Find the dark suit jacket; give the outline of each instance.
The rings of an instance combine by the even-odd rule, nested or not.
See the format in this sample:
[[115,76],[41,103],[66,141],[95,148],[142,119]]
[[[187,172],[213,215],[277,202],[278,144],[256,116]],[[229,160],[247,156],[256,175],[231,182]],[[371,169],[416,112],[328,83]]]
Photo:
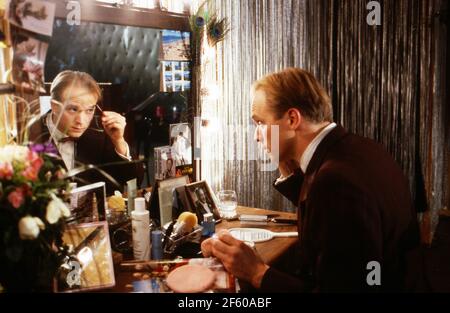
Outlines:
[[[204,208],[202,204],[198,199],[195,203],[195,208],[198,220],[201,221],[203,221],[203,216],[205,213],[209,213]],[[207,201],[206,203],[211,212],[211,213],[215,214],[214,207]]]
[[[339,125],[322,140],[315,152],[305,174],[298,170],[287,180],[274,187],[298,207],[299,248],[297,276],[291,276],[270,267],[263,278],[261,290],[276,292],[345,292],[400,291],[404,290],[405,266],[405,256],[411,248],[419,244],[419,232],[415,211],[411,202],[408,182],[398,165],[382,146],[370,140],[348,133]],[[370,261],[378,261],[381,266],[381,286],[369,286],[366,279],[372,268],[366,269]]]
[[[119,156],[115,151],[115,149],[109,137],[103,132],[97,132],[89,127],[75,143],[75,161],[85,164],[89,164],[96,165],[113,177],[120,185],[120,187],[116,186],[95,170],[91,170],[77,175],[77,181],[79,186],[89,183],[93,183],[101,181],[105,181],[107,194],[111,194],[116,190],[121,190],[126,181],[137,177],[139,173],[139,168],[136,163],[128,162]],[[45,120],[50,112],[43,116],[29,127],[29,141],[36,143],[43,143],[51,140],[49,130],[46,125]],[[109,166],[100,166],[103,164],[112,163],[115,162],[120,162],[124,164]],[[65,167],[65,163],[61,161],[61,165]]]

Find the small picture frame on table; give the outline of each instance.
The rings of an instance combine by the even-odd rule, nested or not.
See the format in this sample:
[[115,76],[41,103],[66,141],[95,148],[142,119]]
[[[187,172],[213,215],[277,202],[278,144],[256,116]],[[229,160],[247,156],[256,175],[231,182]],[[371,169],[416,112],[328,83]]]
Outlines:
[[206,213],[212,213],[216,221],[220,219],[220,213],[218,209],[217,201],[211,191],[211,190],[206,181],[198,182],[186,185],[186,193],[190,203],[191,207],[191,211],[196,214],[199,222],[203,221],[203,215]]
[[169,179],[158,182],[159,205],[160,215],[160,221],[162,227],[173,220],[173,208],[177,199],[176,189],[183,186],[189,184],[189,177],[187,176],[178,177]]
[[106,209],[105,205],[106,201],[106,196],[105,181],[96,183],[76,188],[70,191],[70,205],[71,215],[66,222],[69,224],[80,224],[106,220]]

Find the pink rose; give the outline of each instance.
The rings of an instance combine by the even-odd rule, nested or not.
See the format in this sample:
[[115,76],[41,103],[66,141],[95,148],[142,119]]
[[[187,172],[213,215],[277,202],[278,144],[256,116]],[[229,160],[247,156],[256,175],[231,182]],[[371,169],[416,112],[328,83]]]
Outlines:
[[8,200],[14,208],[18,209],[24,202],[24,198],[23,189],[21,188],[16,188],[15,190],[11,192],[8,196]]
[[8,162],[0,162],[0,179],[2,179],[11,180],[13,175],[13,169],[12,165]]
[[35,152],[31,150],[30,150],[28,154],[28,160],[30,161],[31,165],[36,172],[40,172],[39,171],[44,162],[42,158]]
[[27,158],[29,162],[27,162],[27,167],[22,173],[23,176],[28,180],[34,181],[37,180],[39,171],[42,166],[44,162],[42,158],[36,153],[30,150],[28,154]]
[[37,180],[37,177],[38,173],[34,168],[30,166],[31,167],[26,168],[22,173],[23,176],[28,180],[33,181]]

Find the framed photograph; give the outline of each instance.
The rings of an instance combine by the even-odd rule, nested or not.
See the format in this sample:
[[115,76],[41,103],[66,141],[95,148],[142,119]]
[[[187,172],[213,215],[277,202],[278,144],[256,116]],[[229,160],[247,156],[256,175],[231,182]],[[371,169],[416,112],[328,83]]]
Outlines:
[[45,92],[44,85],[44,66],[48,47],[48,43],[39,40],[29,36],[24,32],[18,32],[13,35],[13,46],[14,54],[13,58],[12,75],[13,82],[15,85],[30,89],[37,90],[41,92]]
[[75,292],[107,288],[115,286],[115,279],[111,246],[107,221],[75,225],[67,228],[63,235],[63,242],[73,248],[74,257],[60,270],[57,276],[56,287],[56,292]]
[[175,82],[179,82],[182,81],[182,77],[181,73],[175,73],[174,76],[174,80]]
[[172,146],[164,146],[160,147],[154,148],[155,172],[155,180],[163,180],[176,177],[176,168],[173,156]]
[[52,35],[56,4],[47,1],[33,0],[10,0],[7,9],[7,15],[11,24],[29,31],[48,36],[52,36]]
[[205,181],[200,181],[202,182],[198,182],[186,185],[186,190],[187,196],[190,202],[192,211],[197,215],[199,223],[203,220],[203,214],[208,213],[212,213],[215,219],[217,220],[221,219],[217,204],[214,197],[211,192],[211,190]]
[[174,83],[174,91],[177,92],[181,92],[183,88],[183,84],[181,82],[178,82]]
[[105,181],[92,184],[73,189],[70,194],[70,202],[71,216],[67,220],[68,223],[74,223],[76,224],[87,223],[106,220],[106,213],[105,206],[106,200]]
[[191,131],[188,123],[181,123],[177,124],[170,124],[170,142],[172,149],[173,158],[175,159],[176,166],[187,165],[192,164],[192,150]]
[[182,71],[183,63],[184,62],[173,62],[174,66],[174,70],[177,71]]
[[189,184],[189,176],[183,176],[179,177],[161,181],[159,183],[159,200],[160,218],[160,222],[161,226],[162,226],[172,221],[174,217],[172,215],[174,204],[176,207],[177,196],[176,192],[176,188],[184,186]]

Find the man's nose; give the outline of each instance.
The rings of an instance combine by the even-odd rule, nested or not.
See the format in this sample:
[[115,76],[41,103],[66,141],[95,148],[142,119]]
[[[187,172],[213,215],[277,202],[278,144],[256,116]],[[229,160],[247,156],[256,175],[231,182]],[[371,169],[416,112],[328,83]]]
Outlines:
[[79,112],[79,114],[77,114],[75,118],[75,122],[79,125],[84,125],[82,126],[86,125],[87,121],[88,121],[88,117],[86,113],[82,111],[83,112]]

